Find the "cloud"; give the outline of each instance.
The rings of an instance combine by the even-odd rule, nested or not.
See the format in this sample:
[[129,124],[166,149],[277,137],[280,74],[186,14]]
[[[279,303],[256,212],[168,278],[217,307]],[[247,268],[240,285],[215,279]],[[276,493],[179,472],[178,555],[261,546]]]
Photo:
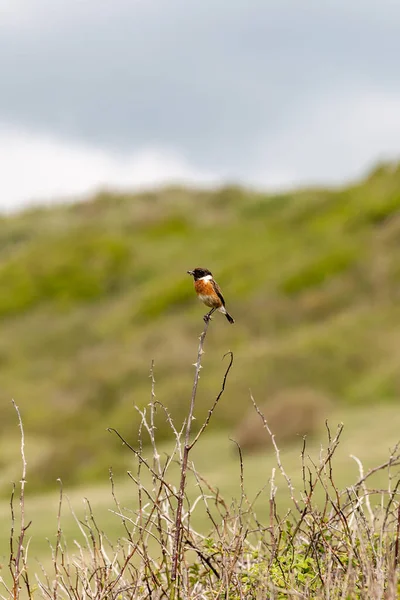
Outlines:
[[400,3],[396,0],[382,0],[378,13],[375,0],[338,0],[329,4],[316,0],[190,0],[87,0],[81,3],[64,0],[0,0],[0,71],[3,77],[0,98],[0,207],[15,207],[32,200],[45,201],[84,195],[101,186],[132,188],[175,181],[198,183],[235,181],[270,189],[313,183],[334,183],[358,176],[380,158],[400,155],[400,85],[395,77],[400,46]]
[[191,0],[95,0],[69,2],[65,0],[1,0],[9,17],[26,24],[20,30],[4,24],[0,37],[0,70],[2,77],[0,100],[0,120],[18,128],[50,133],[60,139],[73,139],[89,145],[108,148],[110,152],[137,153],[144,147],[177,147],[189,162],[207,170],[218,167],[221,171],[232,167],[250,169],[253,158],[252,149],[260,134],[273,139],[295,118],[303,119],[302,107],[329,89],[337,96],[348,85],[373,85],[387,91],[394,85],[400,46],[399,26],[400,2],[383,0],[378,11],[373,0],[325,3],[318,0]]
[[33,201],[55,202],[67,198],[85,196],[102,187],[138,189],[172,183],[199,185],[211,185],[235,182],[271,190],[287,189],[295,186],[326,183],[340,183],[345,179],[359,177],[378,160],[400,158],[400,92],[385,93],[378,89],[353,88],[339,92],[326,90],[324,94],[314,97],[312,101],[303,104],[282,129],[271,135],[261,129],[242,165],[232,164],[222,168],[223,157],[213,170],[205,169],[187,159],[183,149],[156,144],[150,147],[143,147],[135,152],[116,152],[108,148],[0,126],[0,163],[2,167],[0,209],[14,209]]
[[288,187],[305,184],[335,184],[360,176],[375,163],[382,160],[400,160],[400,90],[383,91],[379,89],[354,88],[350,86],[341,90],[325,90],[324,94],[316,95],[311,101],[299,106],[299,111],[290,119],[278,134],[271,137],[261,135],[258,140],[257,154],[258,158],[251,175],[254,183],[263,184],[269,171],[276,173],[275,179],[271,183],[278,187]]
[[0,161],[2,174],[1,181],[0,210],[15,209],[33,202],[54,202],[87,195],[102,187],[123,188],[135,189],[175,182],[201,184],[212,184],[218,179],[214,174],[195,169],[177,153],[168,149],[148,148],[134,154],[123,155],[89,145],[54,138],[46,135],[17,130],[4,126],[0,126]]

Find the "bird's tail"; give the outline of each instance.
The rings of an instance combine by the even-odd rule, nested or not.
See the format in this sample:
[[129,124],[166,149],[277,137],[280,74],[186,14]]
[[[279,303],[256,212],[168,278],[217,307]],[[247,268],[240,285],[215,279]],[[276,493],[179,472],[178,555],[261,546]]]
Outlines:
[[233,324],[235,321],[231,315],[227,312],[226,311],[225,315],[230,324]]

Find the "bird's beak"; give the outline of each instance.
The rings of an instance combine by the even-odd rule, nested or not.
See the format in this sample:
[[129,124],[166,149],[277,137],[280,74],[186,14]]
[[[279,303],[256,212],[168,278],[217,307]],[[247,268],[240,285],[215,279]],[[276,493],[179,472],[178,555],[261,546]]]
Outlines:
[[193,275],[193,271],[192,270],[188,270],[187,273],[187,274],[192,275]]

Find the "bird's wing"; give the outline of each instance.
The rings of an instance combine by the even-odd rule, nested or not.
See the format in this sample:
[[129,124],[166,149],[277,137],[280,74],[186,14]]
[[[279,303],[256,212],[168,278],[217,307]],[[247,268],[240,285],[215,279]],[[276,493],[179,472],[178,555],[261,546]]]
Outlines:
[[225,301],[221,290],[217,283],[216,284],[215,280],[212,280],[213,287],[215,292],[218,296],[221,301],[223,306],[225,306]]

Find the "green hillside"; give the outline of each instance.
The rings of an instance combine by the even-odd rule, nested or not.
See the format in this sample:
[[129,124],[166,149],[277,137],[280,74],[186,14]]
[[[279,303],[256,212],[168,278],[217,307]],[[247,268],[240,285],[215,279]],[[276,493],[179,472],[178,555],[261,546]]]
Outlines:
[[[185,270],[198,266],[210,267],[222,287],[236,324],[231,327],[220,314],[215,317],[208,333],[196,415],[205,415],[218,387],[225,366],[221,359],[226,350],[234,351],[235,361],[225,395],[212,425],[233,430],[250,409],[249,388],[260,403],[272,402],[286,390],[307,388],[338,403],[372,403],[397,400],[400,394],[400,166],[382,166],[361,182],[339,190],[306,190],[273,196],[232,187],[211,192],[186,189],[169,189],[139,194],[101,193],[88,202],[52,208],[34,209],[0,219],[0,490],[9,492],[9,480],[18,478],[18,429],[10,398],[15,398],[24,418],[30,461],[30,489],[52,484],[59,476],[69,484],[99,477],[112,464],[116,472],[123,469],[119,443],[105,430],[110,425],[135,442],[138,419],[133,405],[145,406],[150,400],[149,368],[154,358],[157,396],[181,423],[190,396],[195,358],[204,309],[195,298],[192,283]],[[171,435],[160,414],[159,436]]]

